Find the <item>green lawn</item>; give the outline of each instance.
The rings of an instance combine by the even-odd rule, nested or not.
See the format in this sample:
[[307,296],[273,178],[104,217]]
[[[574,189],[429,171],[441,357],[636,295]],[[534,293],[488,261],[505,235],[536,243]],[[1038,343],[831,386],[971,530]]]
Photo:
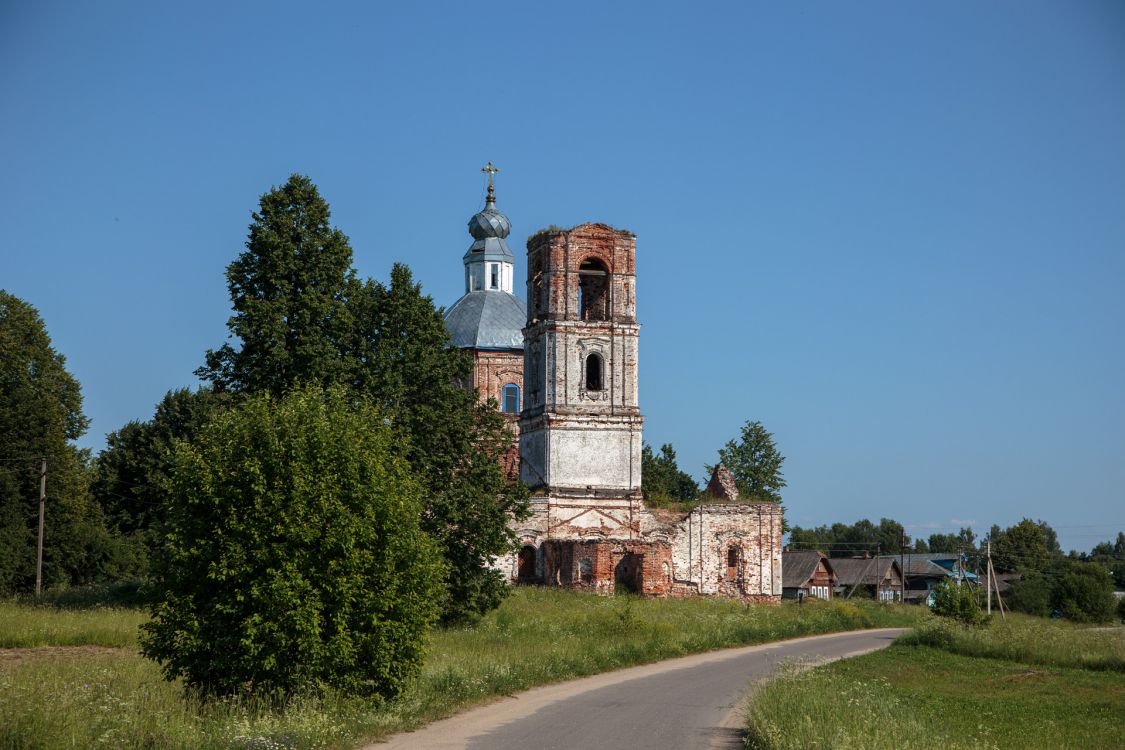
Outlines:
[[[238,699],[201,706],[185,699],[178,685],[162,681],[158,668],[131,649],[108,653],[79,649],[28,649],[0,663],[0,748],[35,748],[111,746],[167,748],[346,748],[445,716],[467,707],[532,686],[699,651],[855,628],[913,625],[927,614],[916,608],[861,602],[750,607],[714,599],[656,600],[628,597],[610,598],[546,589],[521,588],[475,627],[435,631],[423,674],[400,700],[385,705],[333,696],[307,697],[276,708]],[[133,643],[135,627],[144,616],[132,610],[67,611],[9,603],[0,605],[0,638],[40,645],[99,646]],[[116,640],[105,637],[106,622],[117,622]],[[70,623],[64,628],[54,625],[56,619]]]
[[1125,748],[1125,631],[1097,631],[1034,618],[1017,617],[981,630],[940,623],[925,626],[883,651],[788,676],[767,684],[754,695],[748,711],[746,746],[755,750],[778,750],[795,748],[902,749],[1017,748],[1021,750],[1069,748]]

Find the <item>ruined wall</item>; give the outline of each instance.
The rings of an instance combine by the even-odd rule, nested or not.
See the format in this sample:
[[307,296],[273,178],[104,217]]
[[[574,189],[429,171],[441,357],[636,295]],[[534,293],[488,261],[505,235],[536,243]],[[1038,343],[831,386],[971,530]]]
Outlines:
[[626,593],[637,593],[650,596],[664,596],[671,593],[672,584],[671,565],[671,550],[669,544],[637,540],[550,540],[543,544],[544,564],[549,584],[603,594]]
[[[638,593],[654,596],[716,595],[756,603],[779,603],[782,591],[781,507],[771,503],[706,505],[687,513],[651,512],[636,501],[607,497],[573,497],[545,495],[533,498],[533,514],[515,530],[523,543],[538,550],[537,576],[544,584],[582,589],[610,595],[618,590],[618,566],[627,554],[638,568]],[[513,582],[519,573],[514,555],[497,560],[497,567]],[[590,559],[591,574],[585,578],[581,573],[582,559]]]
[[[737,598],[759,597],[769,601],[778,601],[782,592],[781,565],[782,542],[780,505],[769,503],[729,505],[707,505],[698,507],[676,524],[672,545],[675,580],[687,584],[699,594],[717,594]],[[730,565],[732,549],[736,551],[735,565]]]

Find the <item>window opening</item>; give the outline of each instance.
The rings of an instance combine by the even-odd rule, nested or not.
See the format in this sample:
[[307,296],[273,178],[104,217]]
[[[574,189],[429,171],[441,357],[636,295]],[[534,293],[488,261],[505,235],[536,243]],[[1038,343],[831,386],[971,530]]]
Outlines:
[[603,361],[601,355],[597,353],[591,353],[586,357],[585,376],[585,386],[587,390],[596,391],[600,391],[604,389],[603,369]]
[[582,262],[579,269],[579,316],[581,320],[607,320],[609,311],[608,298],[608,268],[599,260],[591,258]]
[[727,550],[727,580],[732,581],[736,580],[738,576],[739,554],[739,548],[732,546]]
[[579,563],[580,580],[584,583],[591,583],[593,580],[593,576],[592,561],[588,558],[582,558]]
[[519,581],[526,582],[535,580],[536,576],[536,550],[534,546],[526,545],[520,551],[518,557],[517,577]]
[[518,386],[514,384],[506,384],[503,389],[502,412],[508,414],[518,414],[520,410],[520,390]]

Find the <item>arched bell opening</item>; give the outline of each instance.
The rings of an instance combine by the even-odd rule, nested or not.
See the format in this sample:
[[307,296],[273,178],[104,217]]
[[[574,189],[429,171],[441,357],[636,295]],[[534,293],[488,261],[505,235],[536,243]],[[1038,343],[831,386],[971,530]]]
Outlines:
[[601,321],[609,319],[609,271],[603,262],[596,258],[588,258],[581,263],[579,270],[579,293],[578,297],[579,319],[585,321]]

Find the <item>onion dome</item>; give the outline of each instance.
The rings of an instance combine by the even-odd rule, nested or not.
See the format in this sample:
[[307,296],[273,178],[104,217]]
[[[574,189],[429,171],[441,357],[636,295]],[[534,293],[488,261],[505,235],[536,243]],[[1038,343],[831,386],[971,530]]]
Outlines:
[[509,219],[495,208],[495,199],[491,187],[485,208],[473,216],[468,223],[469,232],[475,240],[483,240],[491,238],[505,239],[509,234],[511,227]]

